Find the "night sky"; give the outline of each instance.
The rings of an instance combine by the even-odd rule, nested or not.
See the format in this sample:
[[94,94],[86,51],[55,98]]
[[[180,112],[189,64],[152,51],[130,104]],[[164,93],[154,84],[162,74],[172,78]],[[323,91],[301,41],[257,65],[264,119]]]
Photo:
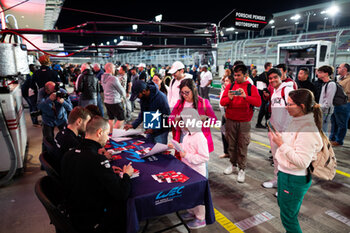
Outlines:
[[[247,10],[255,12],[263,12],[270,14],[312,5],[327,2],[326,0],[315,0],[269,1],[261,1],[257,4],[256,1],[227,1],[212,1],[213,3],[194,1],[165,1],[161,2],[137,1],[132,0],[124,1],[108,1],[104,0],[94,1],[88,1],[66,0],[64,4],[59,18],[56,24],[57,29],[68,28],[89,21],[127,21],[124,19],[72,11],[65,8],[70,8],[118,16],[128,17],[143,20],[152,21],[156,15],[162,14],[163,18],[162,22],[206,22],[217,23],[233,9]],[[61,36],[62,42],[80,45],[86,45],[95,42],[100,43],[104,43],[108,40],[112,43],[115,38],[111,37],[97,37]],[[98,30],[132,31],[131,25],[125,26],[99,26]],[[162,26],[161,32],[191,32],[191,30]],[[158,26],[144,26],[140,25],[137,31],[159,31]],[[158,44],[159,40],[154,39],[137,38],[145,44]],[[203,42],[193,39],[186,42],[189,44],[194,44]],[[167,44],[178,43],[174,40],[169,39]],[[135,38],[130,39],[135,41]],[[92,29],[91,27],[85,29]]]

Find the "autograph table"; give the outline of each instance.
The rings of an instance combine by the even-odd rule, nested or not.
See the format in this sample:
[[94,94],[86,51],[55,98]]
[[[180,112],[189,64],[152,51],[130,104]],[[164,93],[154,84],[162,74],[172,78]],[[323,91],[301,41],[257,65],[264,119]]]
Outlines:
[[[147,141],[142,136],[121,142],[116,142],[111,139],[105,149],[118,148],[129,148],[120,154],[121,158],[111,162],[111,165],[122,167],[132,161],[132,166],[140,171],[140,176],[131,179],[132,188],[130,197],[127,202],[127,233],[134,233],[139,231],[139,221],[147,220],[144,232],[148,225],[148,219],[167,214],[176,212],[181,222],[181,223],[166,229],[167,230],[183,224],[185,224],[177,212],[178,211],[192,208],[198,205],[205,205],[206,213],[206,223],[211,224],[215,222],[215,217],[211,197],[208,180],[204,177],[173,156],[168,154],[157,154],[141,159],[137,151],[147,147],[153,147],[154,143]],[[166,182],[160,183],[152,178],[152,175],[169,171],[180,172],[190,178],[185,183],[168,183]],[[146,143],[139,145],[132,144],[138,141],[142,141]]]

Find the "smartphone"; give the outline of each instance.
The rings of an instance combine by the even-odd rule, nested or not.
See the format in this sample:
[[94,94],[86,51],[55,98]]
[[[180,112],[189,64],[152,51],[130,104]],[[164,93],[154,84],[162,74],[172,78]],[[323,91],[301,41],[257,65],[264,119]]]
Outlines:
[[272,131],[274,133],[276,133],[276,129],[274,127],[269,120],[268,122],[267,120],[267,125],[271,132]]
[[234,95],[238,95],[236,96],[241,95],[241,92],[240,91],[230,90],[229,92]]

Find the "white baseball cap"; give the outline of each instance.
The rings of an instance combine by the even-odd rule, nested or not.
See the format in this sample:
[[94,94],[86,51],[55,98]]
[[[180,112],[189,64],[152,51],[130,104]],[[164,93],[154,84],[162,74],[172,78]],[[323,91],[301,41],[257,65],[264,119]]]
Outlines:
[[168,73],[173,74],[177,71],[181,69],[184,69],[185,67],[183,63],[179,61],[175,61],[172,65],[170,71],[169,69]]
[[138,67],[144,67],[145,69],[146,65],[145,63],[141,63],[136,67],[140,68]]

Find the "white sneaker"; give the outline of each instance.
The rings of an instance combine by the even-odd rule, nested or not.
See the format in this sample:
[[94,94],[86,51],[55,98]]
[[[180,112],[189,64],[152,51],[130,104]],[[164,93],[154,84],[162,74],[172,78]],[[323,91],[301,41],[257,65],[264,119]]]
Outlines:
[[278,192],[277,192],[273,195],[276,197],[278,197]]
[[241,169],[240,169],[238,173],[237,180],[238,182],[243,183],[245,182],[245,171]]
[[264,188],[269,188],[267,189],[273,188],[277,188],[277,180],[274,179],[274,180],[263,182],[262,185]]
[[231,165],[229,166],[225,169],[223,173],[226,175],[229,175],[233,173],[233,171],[234,167]]

